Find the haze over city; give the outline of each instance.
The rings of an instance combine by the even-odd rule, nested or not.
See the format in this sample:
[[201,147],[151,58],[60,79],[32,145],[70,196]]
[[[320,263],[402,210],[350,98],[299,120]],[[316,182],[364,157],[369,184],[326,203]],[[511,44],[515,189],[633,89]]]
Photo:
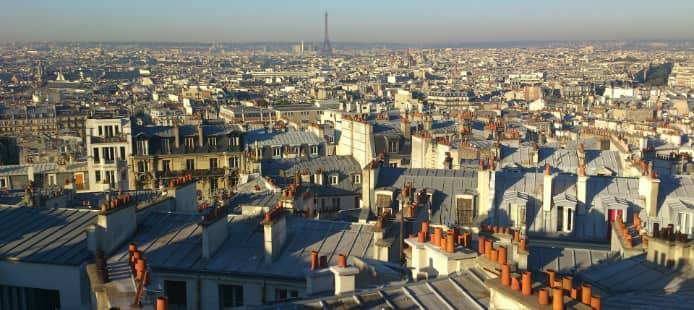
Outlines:
[[694,304],[694,1],[654,0],[338,1],[6,0],[0,3],[0,310],[65,310],[393,309],[520,310],[691,309]]
[[0,41],[82,41],[213,42],[263,42],[318,41],[322,39],[322,13],[328,10],[331,20],[331,34],[335,42],[375,42],[425,44],[429,43],[576,40],[666,40],[694,38],[694,21],[690,15],[694,8],[694,2],[685,0],[650,1],[646,0],[631,1],[619,0],[558,1],[546,0],[514,1],[412,1],[365,1],[284,1],[278,0],[256,1],[188,1],[174,0],[134,1],[99,1],[77,0],[60,1],[34,0],[25,1],[5,0],[0,15]]

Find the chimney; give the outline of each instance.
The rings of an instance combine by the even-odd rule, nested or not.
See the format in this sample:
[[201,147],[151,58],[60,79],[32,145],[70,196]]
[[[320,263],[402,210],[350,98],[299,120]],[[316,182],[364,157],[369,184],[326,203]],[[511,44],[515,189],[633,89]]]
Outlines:
[[586,176],[585,168],[585,164],[581,163],[578,168],[577,177],[577,197],[578,201],[584,204],[587,202],[587,188],[588,176]]
[[203,128],[201,123],[197,125],[197,127],[198,143],[199,147],[203,147],[204,143]]
[[551,172],[551,168],[548,161],[545,164],[544,172],[543,193],[543,211],[547,212],[551,211],[552,201],[552,197],[553,193],[552,190],[552,186],[553,178]]
[[410,139],[411,135],[411,128],[409,119],[408,119],[406,115],[404,118],[401,118],[400,125],[401,132],[402,132],[405,139]]
[[533,143],[533,147],[531,153],[531,158],[532,164],[536,166],[539,162],[539,148],[537,144],[538,143]]
[[168,298],[164,296],[158,296],[156,302],[156,310],[167,310],[168,302]]
[[585,165],[585,159],[586,157],[584,145],[581,143],[578,148],[577,150],[577,154],[578,160],[579,165]]
[[175,122],[174,125],[173,129],[174,133],[174,140],[175,148],[179,148],[180,146],[180,129],[177,122]]
[[486,169],[483,160],[480,160],[480,165],[478,173],[477,182],[477,188],[479,203],[479,219],[486,219],[490,210],[490,187],[491,171]]
[[361,208],[372,208],[375,201],[375,194],[373,190],[376,186],[376,180],[377,182],[380,166],[380,164],[376,161],[370,161],[362,170],[362,191]]
[[659,187],[660,181],[658,177],[653,169],[653,164],[651,161],[648,166],[648,170],[643,173],[639,180],[639,195],[644,198],[646,205],[646,210],[649,217],[657,217],[657,207],[659,191]]
[[589,305],[591,301],[592,291],[592,286],[589,284],[584,283],[583,285],[582,283],[581,294],[581,302],[584,304]]
[[560,288],[556,289],[552,289],[553,293],[552,310],[560,310],[564,309],[564,299],[563,301],[564,294],[564,290]]
[[338,259],[338,266],[333,266],[329,269],[333,272],[335,279],[335,286],[334,295],[339,295],[354,291],[356,287],[356,276],[359,271],[356,267],[350,266],[347,265],[347,258],[344,254],[339,254]]
[[314,174],[314,183],[317,185],[324,185],[324,176],[322,170],[322,169],[318,168]]
[[278,256],[286,240],[287,231],[286,224],[286,218],[281,215],[282,209],[281,207],[276,207],[265,214],[263,223],[264,227],[264,237],[265,259],[265,263],[272,263]]
[[204,259],[210,259],[225,241],[227,237],[228,233],[226,212],[226,208],[218,208],[214,211],[222,210],[216,218],[207,223],[204,222],[200,224],[202,227],[202,255]]
[[133,235],[137,227],[136,210],[136,203],[130,203],[119,205],[118,200],[112,200],[113,204],[111,208],[104,206],[97,216],[97,223],[87,227],[87,241],[88,249],[94,253],[98,250],[102,250],[106,255],[110,254]]
[[522,293],[524,296],[528,296],[532,295],[532,285],[531,272],[527,271],[526,271],[522,273]]

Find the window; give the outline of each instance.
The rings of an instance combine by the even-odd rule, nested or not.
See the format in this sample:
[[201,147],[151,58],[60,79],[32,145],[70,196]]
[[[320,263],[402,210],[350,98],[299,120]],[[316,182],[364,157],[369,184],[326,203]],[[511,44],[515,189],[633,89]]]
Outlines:
[[317,145],[314,145],[310,147],[311,149],[311,155],[314,156],[318,156],[319,149]]
[[102,148],[103,156],[103,157],[106,163],[111,162],[115,160],[115,152],[113,147],[104,147],[106,148]]
[[95,164],[100,162],[100,157],[99,148],[95,147],[94,149],[93,147],[93,156]]
[[60,309],[60,292],[57,290],[53,290],[27,287],[0,285],[0,292],[3,299],[0,303],[3,307],[3,309]]
[[397,168],[398,166],[399,165],[395,162],[391,162],[390,164],[389,162],[389,167],[392,168]]
[[162,171],[165,172],[169,172],[171,169],[171,161],[169,160],[162,160]]
[[469,226],[473,225],[474,214],[474,210],[473,201],[471,198],[464,198],[460,197],[462,198],[457,198],[457,203],[458,223],[456,224]]
[[240,144],[240,137],[234,136],[235,137],[230,137],[230,145],[233,146],[239,146]]
[[186,309],[187,305],[187,298],[186,281],[174,281],[164,280],[164,289],[165,293],[168,298],[168,303],[169,309]]
[[195,168],[195,163],[194,165],[195,160],[193,159],[187,159],[186,162],[186,170],[194,170]]
[[3,177],[4,178],[0,178],[0,188],[7,188],[8,186],[7,178]]
[[209,193],[210,195],[214,195],[218,189],[217,178],[215,177],[210,177],[209,180]]
[[353,184],[361,184],[361,175],[359,174],[354,174],[352,177]]
[[50,174],[49,176],[48,174],[49,180],[49,185],[57,185],[56,176],[55,174]]
[[239,157],[232,157],[230,158],[229,159],[229,168],[239,168],[240,165],[240,161]]
[[96,182],[100,182],[101,180],[101,172],[99,171],[95,171],[95,180]]
[[563,216],[564,208],[560,206],[557,209],[557,218],[556,223],[557,221],[556,231],[559,232],[563,231]]
[[395,153],[399,152],[399,144],[397,140],[391,141],[390,139],[388,142],[388,152],[391,153]]
[[217,144],[217,138],[215,137],[209,137],[208,140],[208,144],[211,146],[216,146]]
[[281,155],[281,148],[279,147],[274,147],[273,150],[273,156],[276,157],[280,157]]
[[169,153],[171,152],[170,145],[170,139],[163,139],[161,141],[161,145],[162,149],[161,151],[165,153]]
[[121,146],[120,149],[120,155],[119,159],[122,160],[126,160],[126,156],[125,147]]
[[383,214],[384,209],[388,209],[391,208],[392,199],[392,195],[388,194],[377,194],[376,196],[376,200],[377,212],[379,216]]
[[298,298],[298,291],[294,290],[284,289],[275,289],[275,301],[283,301],[285,300]]
[[525,227],[526,219],[526,209],[525,205],[510,204],[509,209],[513,217],[514,225],[517,228],[523,228]]
[[210,169],[214,169],[218,168],[218,165],[217,158],[210,158],[209,161],[209,167]]
[[331,185],[335,185],[338,184],[339,180],[339,176],[336,174],[332,174],[330,177],[330,183]]
[[137,147],[136,151],[138,155],[147,155],[148,153],[148,141],[145,139],[138,139],[137,142]]
[[102,126],[98,126],[98,136],[103,136],[103,128]]
[[110,184],[113,185],[115,184],[115,175],[113,171],[105,171],[105,181]]
[[243,297],[243,286],[237,285],[219,285],[219,291],[220,305],[222,309],[227,309],[227,308],[243,306],[244,302]]
[[194,137],[186,137],[184,141],[185,146],[188,148],[194,148],[195,146],[195,141]]
[[137,171],[141,173],[147,172],[147,162],[145,161],[138,161],[137,166]]

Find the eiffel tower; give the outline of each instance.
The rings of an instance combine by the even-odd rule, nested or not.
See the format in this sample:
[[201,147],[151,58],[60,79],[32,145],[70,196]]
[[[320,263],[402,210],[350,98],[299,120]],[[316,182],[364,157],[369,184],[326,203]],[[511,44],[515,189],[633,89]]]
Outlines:
[[328,14],[326,10],[325,15],[325,23],[324,28],[325,26],[324,33],[324,40],[322,49],[322,53],[325,55],[331,55],[332,53],[332,49],[328,34]]

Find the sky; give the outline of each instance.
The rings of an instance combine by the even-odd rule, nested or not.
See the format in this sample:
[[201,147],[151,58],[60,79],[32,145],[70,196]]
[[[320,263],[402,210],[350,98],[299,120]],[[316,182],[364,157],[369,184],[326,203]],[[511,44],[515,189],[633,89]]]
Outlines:
[[329,11],[331,42],[366,42],[423,44],[442,43],[579,40],[663,40],[694,39],[694,0],[415,0],[195,0],[0,0],[0,41],[66,41],[135,42],[274,42],[323,41],[323,13]]

